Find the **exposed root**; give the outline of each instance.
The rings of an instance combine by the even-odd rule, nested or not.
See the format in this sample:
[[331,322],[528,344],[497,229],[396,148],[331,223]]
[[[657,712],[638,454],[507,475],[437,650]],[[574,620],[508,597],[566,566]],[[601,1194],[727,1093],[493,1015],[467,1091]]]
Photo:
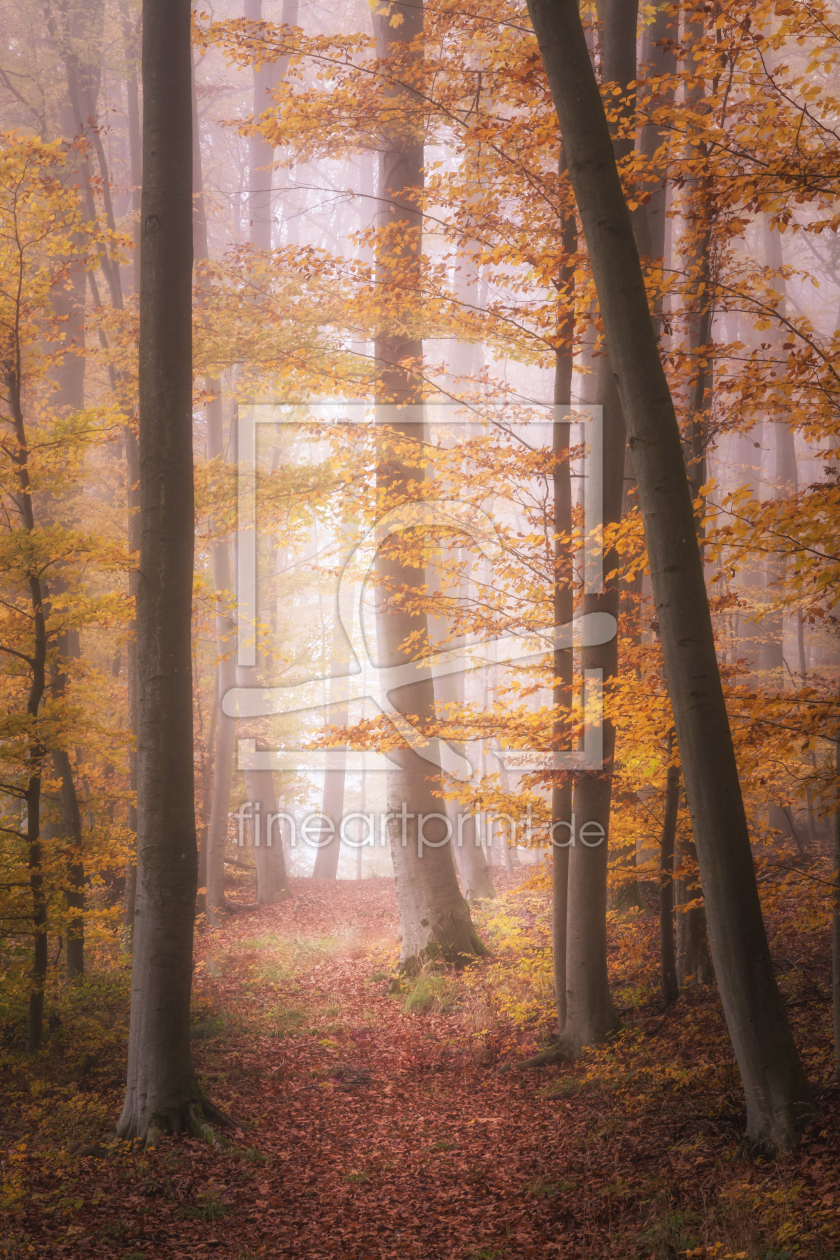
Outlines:
[[206,1113],[210,1113],[211,1118],[225,1127],[235,1127],[235,1123],[220,1110],[206,1101],[200,1104],[191,1104],[188,1109],[189,1130],[193,1135],[202,1139],[217,1149],[225,1149],[229,1147],[229,1143],[219,1135],[207,1121]]
[[573,1057],[559,1041],[557,1044],[526,1059],[511,1065],[517,1070],[524,1070],[541,1067],[563,1062],[569,1062]]
[[141,1145],[145,1149],[153,1149],[163,1135],[188,1132],[216,1147],[225,1147],[229,1145],[215,1130],[213,1126],[229,1129],[238,1127],[236,1121],[198,1092],[197,1096],[186,1100],[182,1105],[148,1117],[136,1116],[127,1120],[123,1117],[109,1146],[124,1142]]
[[201,1108],[204,1116],[216,1124],[226,1128],[237,1128],[237,1122],[207,1099],[202,1099]]

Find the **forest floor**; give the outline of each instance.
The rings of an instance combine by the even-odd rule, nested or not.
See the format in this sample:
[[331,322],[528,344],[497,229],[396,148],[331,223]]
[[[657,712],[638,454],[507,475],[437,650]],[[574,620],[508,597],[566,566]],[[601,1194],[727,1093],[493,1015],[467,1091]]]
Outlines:
[[774,1161],[747,1162],[737,1154],[744,1118],[738,1077],[714,988],[692,990],[666,1011],[656,990],[657,920],[652,912],[610,917],[611,980],[627,1029],[573,1065],[520,1072],[510,1067],[551,1033],[548,893],[503,875],[506,894],[474,911],[492,957],[458,975],[429,971],[411,984],[396,981],[396,907],[392,881],[292,881],[293,897],[275,907],[240,907],[220,929],[199,935],[194,1029],[196,1062],[207,1092],[239,1125],[220,1149],[186,1136],[166,1139],[146,1154],[123,1145],[98,1158],[78,1151],[105,1138],[120,1112],[125,1066],[129,967],[113,957],[64,999],[50,1021],[50,1039],[39,1056],[29,1060],[11,1043],[2,1052],[3,1255],[175,1260],[180,1257],[408,1258],[427,1260],[515,1260],[584,1257],[840,1257],[840,1089],[828,1084],[831,1061],[827,933],[780,911],[771,925],[772,945],[797,1038],[818,1097],[822,1119],[793,1154]]

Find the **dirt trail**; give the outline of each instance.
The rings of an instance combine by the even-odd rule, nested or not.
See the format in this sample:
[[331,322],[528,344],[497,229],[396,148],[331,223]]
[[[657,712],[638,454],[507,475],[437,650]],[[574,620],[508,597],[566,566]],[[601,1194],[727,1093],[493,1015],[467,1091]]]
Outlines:
[[[753,1169],[733,1159],[741,1122],[739,1094],[713,991],[682,999],[669,1013],[656,1010],[657,997],[627,1044],[578,1064],[528,1073],[501,1069],[526,1048],[527,1038],[494,1014],[487,996],[491,963],[480,964],[469,981],[430,973],[409,991],[391,992],[397,953],[395,899],[391,880],[292,882],[293,897],[276,907],[242,907],[218,930],[198,940],[194,1033],[195,1058],[207,1091],[240,1125],[228,1148],[215,1150],[196,1139],[170,1138],[145,1155],[125,1148],[101,1159],[48,1149],[44,1128],[10,1171],[26,1189],[14,1203],[0,1255],[171,1260],[194,1257],[372,1260],[528,1260],[532,1257],[673,1257],[694,1249],[695,1256],[782,1256],[794,1253],[740,1244],[739,1239],[783,1238],[795,1209],[800,1237],[806,1228],[827,1245],[795,1254],[838,1258],[840,1211],[833,1198],[837,1156],[833,1093],[823,1093],[825,1124],[787,1160]],[[90,1106],[113,1123],[122,1098],[124,1027],[113,1028],[111,1056],[80,1081],[67,1106]],[[509,898],[500,911],[519,933],[524,966],[549,909],[533,898]],[[653,952],[655,930],[642,924],[633,929],[639,955]],[[812,1007],[802,1007],[802,1017],[821,1027]]]

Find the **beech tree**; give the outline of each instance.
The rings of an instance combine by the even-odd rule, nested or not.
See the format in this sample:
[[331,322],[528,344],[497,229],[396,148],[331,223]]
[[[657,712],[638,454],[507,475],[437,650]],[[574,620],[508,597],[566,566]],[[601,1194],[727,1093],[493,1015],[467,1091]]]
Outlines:
[[707,908],[711,947],[723,1005],[747,1098],[747,1140],[756,1147],[786,1148],[796,1143],[817,1111],[799,1059],[776,982],[763,923],[737,767],[720,678],[702,564],[676,414],[662,366],[631,221],[618,173],[609,128],[591,62],[577,4],[570,0],[529,0],[529,10],[558,116],[571,179],[593,269],[609,353],[627,427],[637,481],[662,644]]
[[159,1130],[199,1129],[204,1114],[224,1118],[204,1098],[191,1059],[190,1022],[197,859],[194,799],[191,629],[194,535],[192,428],[192,137],[190,0],[144,0],[142,50],[143,108],[143,178],[140,233],[141,269],[139,376],[141,537],[137,598],[138,716],[138,842],[130,1026],[126,1097],[116,1135],[153,1143]]
[[[458,963],[483,951],[458,884],[450,843],[422,848],[418,836],[419,816],[437,817],[426,838],[439,843],[446,812],[444,798],[432,783],[433,769],[411,747],[403,746],[390,753],[401,769],[388,772],[387,794],[390,838],[402,932],[401,963],[410,967],[434,952]],[[387,285],[404,266],[418,269],[422,244],[422,198],[424,179],[423,102],[412,85],[422,63],[423,5],[393,2],[384,13],[374,15],[377,49],[384,77],[379,174],[379,213],[376,266],[380,283]],[[423,396],[418,372],[423,350],[410,309],[412,293],[403,291],[404,315],[400,326],[379,327],[374,345],[377,365],[377,424],[403,439],[408,448],[423,440],[422,426],[401,419],[400,407],[415,421]],[[421,591],[425,584],[425,571],[389,554],[387,542],[375,561],[378,581],[377,648],[380,666],[392,666],[412,659],[405,642],[420,635],[420,642],[428,642],[427,616],[405,607],[402,590]],[[425,474],[410,457],[401,458],[393,442],[383,438],[378,459],[377,486],[388,505],[418,497]],[[392,698],[399,711],[432,725],[436,714],[432,670],[418,670],[418,681],[399,689]]]

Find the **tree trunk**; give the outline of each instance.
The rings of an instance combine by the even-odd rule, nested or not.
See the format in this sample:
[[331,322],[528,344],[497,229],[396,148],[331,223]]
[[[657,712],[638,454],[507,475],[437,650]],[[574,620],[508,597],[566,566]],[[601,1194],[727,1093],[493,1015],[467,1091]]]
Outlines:
[[[324,774],[322,813],[329,822],[325,823],[320,837],[321,844],[316,853],[313,871],[313,878],[336,879],[340,853],[340,830],[345,800],[346,774],[344,766],[345,756],[339,750],[338,755],[341,764],[335,768],[326,770]],[[332,638],[327,725],[338,728],[346,727],[349,717],[349,707],[345,698],[347,693],[347,678],[350,668],[349,646],[336,611]]]
[[[660,843],[659,876],[660,953],[661,987],[666,1005],[675,1002],[679,995],[676,967],[674,932],[674,885],[673,878],[675,839],[679,806],[680,780],[679,766],[669,763],[666,774],[665,808]],[[673,752],[673,733],[668,736],[668,756],[670,760]]]
[[[552,921],[553,976],[559,1033],[563,1033],[567,1012],[567,946],[569,867],[569,849],[572,833],[573,778],[569,773],[555,773],[551,791]],[[552,481],[553,503],[554,564],[553,619],[555,627],[567,624],[573,619],[574,609],[572,546],[572,501],[570,451],[570,424],[558,422],[556,411],[552,428],[552,448],[555,459]],[[558,312],[553,399],[555,408],[570,407],[574,361],[574,332],[575,310],[574,267],[578,247],[576,219],[572,208],[568,208],[560,221],[564,261],[558,275]],[[569,719],[573,704],[574,658],[573,649],[556,649],[553,655],[553,740],[556,750],[570,743]],[[561,148],[558,170],[561,196],[565,194],[568,184],[565,151]]]
[[[604,1040],[620,1025],[609,991],[607,968],[606,914],[612,782],[615,752],[615,726],[606,715],[603,727],[603,769],[576,776],[571,814],[578,821],[578,836],[569,847],[569,876],[566,973],[566,1018],[560,1051],[575,1058],[585,1046]],[[603,465],[602,482],[604,527],[620,522],[623,499],[626,430],[609,358],[599,357],[596,398],[603,413]],[[637,0],[606,0],[604,7],[603,72],[604,81],[620,85],[624,99],[623,114],[631,112],[635,98]],[[618,555],[613,549],[603,555],[604,579],[602,592],[583,594],[582,613],[608,612],[617,619],[619,612]],[[605,644],[581,649],[581,669],[601,671],[606,701],[618,669],[618,635]],[[593,847],[580,839],[581,827],[587,823],[599,826],[602,840]],[[614,141],[616,158],[632,151],[632,139]],[[647,228],[643,213],[634,220],[634,229]]]
[[633,453],[668,682],[704,888],[714,962],[723,1005],[746,1093],[749,1141],[757,1146],[790,1148],[815,1116],[815,1104],[797,1053],[773,971],[762,916],[736,762],[715,651],[714,637],[677,420],[661,361],[629,215],[613,155],[610,134],[588,52],[576,0],[529,0],[529,7],[559,119],[571,177],[592,264],[610,354]]
[[284,850],[280,830],[269,818],[278,812],[273,775],[270,770],[258,770],[250,769],[245,771],[245,781],[247,798],[252,804],[251,814],[255,864],[257,877],[257,904],[271,904],[288,895]]
[[[65,899],[68,910],[68,919],[65,940],[65,975],[68,983],[72,983],[84,974],[84,938],[85,876],[81,821],[71,761],[67,749],[62,746],[52,750],[53,768],[59,779],[63,842],[66,847],[65,862],[66,880]],[[80,656],[78,632],[70,631],[58,635],[58,661],[51,666],[51,691],[53,699],[60,699],[66,692],[66,675],[62,663],[67,659]],[[57,584],[53,583],[54,594]]]
[[[577,835],[569,848],[569,874],[566,975],[566,1021],[559,1051],[565,1056],[576,1058],[584,1047],[603,1040],[621,1024],[610,997],[607,967],[606,911],[612,783],[615,749],[615,726],[606,714],[603,723],[603,769],[576,775],[573,796],[573,815],[577,822]],[[599,362],[597,396],[603,408],[603,518],[605,526],[620,520],[624,465],[624,424],[608,358],[603,355]],[[612,549],[604,554],[604,591],[583,594],[582,614],[604,612],[619,617],[618,556]],[[618,673],[618,644],[616,636],[605,644],[581,649],[581,670],[601,670],[607,703],[611,683]],[[584,824],[595,824],[600,830],[589,829],[589,845],[579,838]]]
[[143,0],[143,189],[142,194],[140,348],[139,352],[141,541],[137,606],[138,678],[138,848],[130,1029],[126,1097],[117,1132],[119,1138],[153,1141],[158,1131],[200,1127],[203,1099],[190,1054],[190,1014],[197,865],[194,799],[191,628],[194,540],[192,425],[192,143],[190,0]]
[[[39,570],[24,570],[32,608],[33,644],[30,659],[30,685],[27,700],[27,712],[33,733],[27,750],[28,780],[24,795],[26,806],[26,841],[30,888],[32,897],[33,963],[27,1018],[26,1053],[35,1053],[41,1046],[44,997],[48,969],[47,934],[47,901],[42,869],[41,810],[42,770],[47,750],[38,733],[37,720],[46,685],[47,640],[43,589]],[[29,450],[22,406],[22,376],[15,365],[20,362],[20,345],[16,344],[4,371],[7,400],[13,424],[16,449],[12,455],[19,492],[16,498],[22,527],[28,534],[34,532],[35,522],[29,466]]]
[[[402,933],[401,966],[411,968],[427,957],[441,956],[457,963],[484,951],[472,925],[469,908],[459,889],[450,844],[422,846],[418,818],[425,815],[428,841],[440,841],[446,802],[432,784],[429,764],[407,745],[388,754],[401,768],[388,774],[389,831]],[[380,139],[380,207],[376,262],[379,281],[386,284],[393,256],[419,262],[422,245],[422,209],[417,199],[424,185],[423,101],[403,81],[422,64],[422,53],[409,47],[423,32],[423,5],[396,0],[385,17],[374,13],[378,55],[395,70],[384,88],[384,98],[395,114],[384,122]],[[421,385],[411,368],[422,356],[422,342],[392,326],[378,330],[375,345],[378,374],[376,421],[416,444],[426,439],[425,426],[406,423],[398,405],[410,405],[414,414],[422,403]],[[427,640],[427,617],[394,606],[391,593],[406,587],[414,592],[425,586],[425,573],[390,557],[386,550],[375,562],[378,577],[377,650],[380,665],[387,667],[410,660],[402,645],[414,633]],[[423,472],[380,448],[376,485],[389,506],[415,497],[414,487],[425,478]],[[398,710],[432,726],[435,717],[432,670],[418,671],[418,681],[397,690],[391,698]],[[406,290],[398,295],[409,328],[415,299],[409,279]]]
[[[840,804],[836,804],[834,813],[833,858],[832,936],[832,980],[833,1002],[834,1066],[833,1080],[840,1081]],[[835,745],[835,765],[837,776],[840,777],[840,729],[838,729]]]
[[[267,253],[271,252],[274,197],[272,192],[273,178],[273,147],[257,133],[249,139],[249,240],[254,249]],[[283,847],[281,842],[276,845],[255,847],[255,863],[257,878],[257,900],[259,904],[274,902],[279,896],[287,894],[287,880]],[[286,58],[277,63],[268,63],[253,70],[253,105],[255,118],[260,116],[270,105],[270,90],[285,76]],[[246,790],[253,805],[259,802],[276,814],[277,804],[272,771],[246,771]],[[244,18],[256,22],[263,21],[262,0],[245,0]],[[284,24],[293,25],[297,23],[298,0],[284,0],[282,19]],[[256,670],[246,670],[236,669],[236,680],[239,686],[257,686]],[[217,849],[214,855],[214,894],[217,890],[221,859]],[[216,821],[217,829],[222,819],[218,815]],[[218,845],[218,830],[213,843]],[[228,734],[233,743],[233,730]]]
[[678,837],[675,876],[675,896],[678,912],[676,916],[677,966],[677,979],[681,988],[712,983],[714,976],[708,942],[706,914],[703,904],[684,909],[689,903],[701,897],[702,891],[698,875],[697,851],[693,835],[687,834]]
[[[451,827],[453,851],[465,898],[469,901],[495,898],[496,893],[486,856],[481,844],[474,813],[464,816],[465,802],[456,799],[445,801],[445,811]],[[454,705],[459,711],[464,702],[464,674],[445,674],[434,678],[433,684],[435,700],[437,707]],[[447,636],[444,621],[431,615],[428,620],[431,648],[443,650],[442,645]],[[470,578],[467,574],[460,583],[459,599],[466,599],[469,595]],[[463,742],[450,740],[450,745],[457,754],[466,757],[466,747]],[[447,642],[446,647],[460,646],[465,640],[459,637]],[[464,343],[458,343],[460,349]]]
[[[216,520],[211,545],[211,558],[216,607],[215,627],[217,656],[216,681],[219,697],[219,709],[214,748],[210,816],[204,835],[204,850],[201,863],[204,872],[206,914],[211,925],[216,924],[224,903],[224,858],[228,832],[236,723],[236,719],[225,713],[222,702],[226,693],[236,686],[236,667],[235,662],[236,628],[230,611],[234,599],[229,539],[219,536],[223,524]],[[206,210],[204,202],[199,123],[194,62],[191,63],[193,226],[195,262],[207,261],[209,256]],[[220,380],[214,377],[205,377],[205,390],[208,400],[205,407],[207,434],[206,452],[208,460],[226,461],[222,388]]]
[[[273,147],[257,132],[249,137],[249,238],[253,248],[266,252],[272,249],[272,228],[276,198],[273,188]],[[267,62],[253,69],[253,113],[255,120],[271,106],[271,90],[284,78],[287,60],[283,58],[278,62]],[[299,0],[284,0],[281,19],[283,24],[293,26],[297,24]],[[254,22],[263,22],[262,0],[244,0],[244,18]]]

